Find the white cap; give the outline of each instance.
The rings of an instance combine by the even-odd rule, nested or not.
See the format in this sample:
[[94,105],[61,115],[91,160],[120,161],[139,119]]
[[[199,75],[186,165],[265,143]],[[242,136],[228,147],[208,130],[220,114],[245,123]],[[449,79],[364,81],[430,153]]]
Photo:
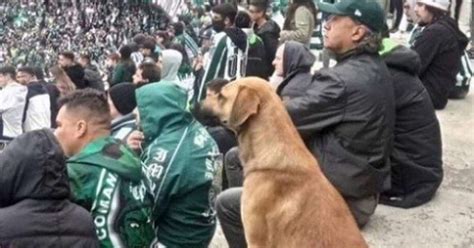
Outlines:
[[418,0],[417,3],[422,3],[429,6],[445,11],[448,11],[450,3],[449,0]]

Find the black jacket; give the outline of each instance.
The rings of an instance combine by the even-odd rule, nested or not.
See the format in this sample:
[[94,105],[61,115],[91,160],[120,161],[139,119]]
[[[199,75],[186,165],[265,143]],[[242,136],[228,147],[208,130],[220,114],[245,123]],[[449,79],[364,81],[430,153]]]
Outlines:
[[0,155],[0,247],[99,247],[92,218],[85,209],[69,201],[70,192],[65,164],[65,158],[57,141],[51,131],[45,129],[26,133],[14,140]]
[[277,23],[270,19],[263,25],[259,28],[255,26],[255,32],[262,40],[265,47],[265,53],[267,57],[266,60],[267,68],[269,68],[268,74],[270,77],[273,73],[274,69],[272,65],[279,43],[280,32],[280,28]]
[[418,73],[421,66],[419,57],[417,53],[402,46],[398,46],[393,50],[383,55],[385,61],[393,77],[395,94],[396,112],[394,147],[391,157],[392,185],[391,189],[383,193],[380,199],[381,203],[393,206],[408,208],[418,206],[430,200],[433,196],[441,183],[443,177],[441,136],[439,123],[428,93],[418,78]]
[[344,197],[361,198],[372,196],[390,188],[390,166],[389,162],[390,150],[393,142],[394,106],[393,86],[389,72],[385,65],[377,54],[351,53],[340,60],[334,68],[324,69],[314,74],[310,87],[302,89],[300,94],[284,101],[291,117],[300,134],[319,161],[323,172]]
[[421,61],[421,65],[420,78],[429,93],[435,109],[442,109],[446,106],[449,94],[451,90],[455,85],[456,81],[456,76],[460,69],[461,63],[460,59],[468,43],[468,39],[459,29],[455,20],[448,16],[443,16],[425,28],[420,35],[416,38],[413,49],[419,54]]
[[284,79],[277,89],[277,93],[285,100],[285,98],[291,98],[301,96],[301,94],[311,87],[312,83],[312,75],[310,71],[315,61],[315,57],[308,48],[301,43],[294,41],[289,41],[285,43],[283,58],[283,75]]

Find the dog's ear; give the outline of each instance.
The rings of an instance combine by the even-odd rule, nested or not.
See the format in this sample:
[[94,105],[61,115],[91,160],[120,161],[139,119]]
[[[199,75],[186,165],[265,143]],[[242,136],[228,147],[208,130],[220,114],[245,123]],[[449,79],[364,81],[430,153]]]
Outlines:
[[239,86],[237,95],[233,104],[231,113],[230,118],[230,124],[233,126],[238,127],[245,123],[249,117],[257,113],[260,103],[260,99],[256,91],[250,88],[243,86]]

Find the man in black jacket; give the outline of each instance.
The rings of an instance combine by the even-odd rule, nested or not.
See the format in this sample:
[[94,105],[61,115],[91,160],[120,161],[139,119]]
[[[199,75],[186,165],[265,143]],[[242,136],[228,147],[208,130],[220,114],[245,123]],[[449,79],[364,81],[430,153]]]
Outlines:
[[265,60],[266,68],[270,68],[267,73],[267,78],[271,76],[273,72],[272,62],[274,59],[279,42],[280,28],[277,23],[267,17],[266,12],[268,1],[266,0],[250,0],[248,9],[251,19],[254,23],[254,28],[255,34],[259,36],[262,40],[264,44],[265,48],[265,53],[267,57]]
[[432,199],[442,181],[443,176],[442,159],[442,148],[440,126],[428,93],[418,77],[421,64],[418,54],[411,49],[398,45],[389,39],[384,39],[384,49],[381,54],[391,73],[393,78],[396,108],[396,115],[394,137],[394,147],[391,154],[391,189],[381,195],[380,202],[387,205],[405,208],[415,207],[425,203]]
[[27,133],[14,140],[0,155],[0,247],[98,247],[98,242],[92,217],[85,209],[69,201],[70,192],[64,153],[51,130],[44,129]]
[[64,69],[67,74],[72,81],[75,85],[77,89],[83,89],[89,87],[89,83],[85,78],[85,72],[83,67],[79,64],[75,62],[75,56],[73,52],[65,51],[64,51],[59,54],[58,59],[58,63],[61,68]]
[[420,78],[429,93],[435,109],[443,109],[447,103],[449,94],[456,83],[456,78],[461,66],[461,57],[468,43],[467,37],[460,31],[456,21],[449,16],[449,0],[418,0],[417,4],[415,8],[415,12],[419,18],[418,24],[425,27],[421,33],[415,40],[413,48],[419,55],[421,59],[421,67]]
[[[375,211],[380,193],[390,188],[390,154],[393,142],[393,131],[395,114],[394,101],[394,94],[391,76],[385,64],[378,54],[381,43],[381,33],[384,29],[385,21],[383,10],[376,2],[365,0],[345,0],[334,4],[320,4],[320,10],[332,15],[325,25],[326,32],[324,43],[326,49],[335,54],[338,64],[333,68],[324,69],[316,73],[308,86],[300,91],[300,95],[285,96],[285,87],[280,88],[280,92],[289,113],[297,129],[311,151],[317,157],[323,172],[345,199],[359,226],[364,226]],[[240,199],[241,189],[235,188],[224,192],[219,195],[216,202],[217,213],[230,247],[244,247],[245,243],[240,218]]]

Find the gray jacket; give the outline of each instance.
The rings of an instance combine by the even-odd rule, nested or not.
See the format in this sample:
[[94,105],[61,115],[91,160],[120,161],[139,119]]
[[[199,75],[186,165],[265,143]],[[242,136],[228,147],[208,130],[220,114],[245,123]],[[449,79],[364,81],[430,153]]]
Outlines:
[[[362,198],[379,193],[390,187],[390,151],[393,140],[394,116],[394,94],[390,74],[384,63],[378,55],[352,52],[341,59],[334,68],[324,69],[318,72],[313,76],[311,84],[301,90],[299,96],[293,96],[285,101],[287,109],[295,125],[309,147],[318,159],[324,173],[337,189],[346,197]],[[281,97],[285,98],[285,92],[283,88]]]

